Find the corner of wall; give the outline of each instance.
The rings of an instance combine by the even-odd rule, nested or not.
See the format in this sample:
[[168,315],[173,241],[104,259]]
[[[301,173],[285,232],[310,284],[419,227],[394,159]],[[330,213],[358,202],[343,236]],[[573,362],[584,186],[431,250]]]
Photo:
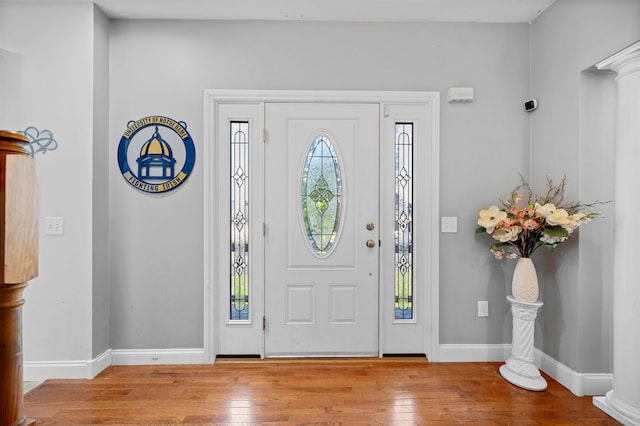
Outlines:
[[540,369],[577,396],[594,396],[605,395],[613,386],[613,374],[601,373],[579,373],[575,371],[544,353],[536,349],[534,355],[534,362]]

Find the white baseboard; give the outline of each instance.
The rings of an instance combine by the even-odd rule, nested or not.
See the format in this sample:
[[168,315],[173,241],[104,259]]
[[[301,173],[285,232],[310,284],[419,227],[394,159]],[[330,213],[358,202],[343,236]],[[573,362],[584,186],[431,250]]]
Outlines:
[[92,365],[93,369],[92,370],[92,374],[91,378],[95,377],[112,364],[112,350],[110,349],[103,353],[93,360]]
[[205,364],[204,349],[155,349],[133,350],[107,350],[92,360],[31,362],[23,362],[23,373],[24,381],[34,381],[38,382],[50,379],[92,379],[109,366],[114,365],[140,365],[163,364]]
[[[572,370],[568,367],[537,349],[534,349],[534,363],[542,371],[550,376],[577,396],[592,396],[603,395],[613,387],[613,374],[607,373],[579,373]],[[440,362],[504,362],[511,354],[511,344],[478,345],[460,344],[444,344],[439,346]]]
[[613,394],[613,390],[605,396],[593,397],[593,404],[598,408],[606,413],[625,426],[640,426],[640,411],[637,409],[621,401],[614,401],[617,399]]
[[534,363],[543,371],[572,392],[578,396],[595,396],[604,395],[613,388],[613,374],[609,373],[579,373],[572,370],[568,367],[537,349],[534,350]]
[[[207,364],[204,349],[124,349],[108,350],[92,360],[80,361],[25,362],[23,367],[24,381],[42,381],[47,379],[66,378],[72,379],[85,378],[89,379],[93,378],[110,365],[196,364]],[[539,368],[577,396],[594,396],[603,395],[613,387],[613,374],[605,373],[578,373],[551,357],[536,349],[534,353],[534,362]],[[439,347],[439,362],[504,362],[511,354],[511,344],[480,345],[460,344],[444,344]]]
[[439,347],[439,362],[503,362],[511,355],[511,344],[492,344],[488,345],[482,344],[441,344]]
[[108,350],[92,360],[59,361],[29,362],[24,362],[23,367],[23,376],[25,381],[31,381],[40,382],[49,379],[90,379],[94,377],[111,364],[111,351]]
[[198,348],[196,349],[148,349],[138,350],[122,349],[112,350],[112,365],[142,365],[165,364],[205,364],[204,349]]

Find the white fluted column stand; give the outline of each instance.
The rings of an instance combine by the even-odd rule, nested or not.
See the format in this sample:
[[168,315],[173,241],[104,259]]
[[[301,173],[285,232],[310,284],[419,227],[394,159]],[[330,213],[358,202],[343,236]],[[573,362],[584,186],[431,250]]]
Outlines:
[[517,300],[511,296],[507,296],[507,300],[511,305],[511,310],[513,317],[513,322],[512,353],[506,363],[499,368],[500,373],[506,380],[515,385],[530,390],[537,391],[541,391],[547,388],[547,382],[541,375],[539,370],[533,362],[534,358],[534,337],[535,321],[538,311],[543,305],[541,301],[531,302],[522,302]]
[[640,425],[640,271],[637,266],[638,262],[638,243],[640,236],[640,229],[637,225],[637,213],[640,209],[640,200],[637,193],[640,171],[638,164],[640,157],[640,41],[596,65],[598,69],[609,70],[617,72],[617,121],[616,128],[614,214],[615,219],[613,279],[613,388],[603,397],[594,397],[594,404],[612,417],[626,425]]

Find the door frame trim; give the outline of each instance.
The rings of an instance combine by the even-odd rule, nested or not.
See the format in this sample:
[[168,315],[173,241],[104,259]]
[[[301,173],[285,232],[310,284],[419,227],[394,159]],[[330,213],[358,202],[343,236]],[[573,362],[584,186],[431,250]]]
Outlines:
[[218,163],[217,126],[218,105],[224,103],[308,102],[399,104],[424,104],[428,106],[427,122],[429,127],[430,152],[428,163],[430,171],[430,188],[424,188],[428,196],[429,211],[425,225],[428,230],[426,245],[428,255],[426,296],[427,300],[427,322],[425,330],[428,334],[426,351],[429,361],[439,362],[439,185],[439,129],[440,93],[420,91],[333,91],[297,90],[228,90],[204,90],[203,167],[203,238],[204,242],[203,253],[203,335],[204,363],[214,363],[218,345],[217,333],[219,329],[218,318],[219,283],[217,278],[219,274],[219,240],[222,236],[218,235],[220,206],[214,193],[219,186],[217,165]]

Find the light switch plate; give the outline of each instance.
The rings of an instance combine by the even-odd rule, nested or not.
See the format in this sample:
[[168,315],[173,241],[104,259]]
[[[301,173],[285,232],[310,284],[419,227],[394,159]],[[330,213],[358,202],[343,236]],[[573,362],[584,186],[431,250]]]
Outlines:
[[457,231],[457,217],[441,217],[441,232],[446,233],[456,233]]
[[63,217],[45,217],[45,235],[64,235],[64,222]]
[[488,301],[478,301],[478,317],[488,317]]

